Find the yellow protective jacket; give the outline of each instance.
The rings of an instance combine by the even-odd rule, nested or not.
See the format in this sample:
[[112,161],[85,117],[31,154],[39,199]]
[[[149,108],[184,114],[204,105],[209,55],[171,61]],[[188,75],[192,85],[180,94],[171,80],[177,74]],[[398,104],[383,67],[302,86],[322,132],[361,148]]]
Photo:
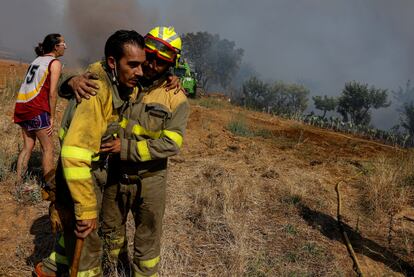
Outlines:
[[116,86],[112,85],[111,81],[105,70],[102,62],[98,62],[89,66],[88,71],[95,73],[100,77],[95,82],[99,85],[99,90],[96,97],[92,97],[88,100],[84,100],[74,108],[73,104],[69,104],[62,121],[62,127],[58,135],[62,139],[61,159],[64,177],[66,181],[74,203],[75,216],[77,220],[90,219],[97,218],[97,200],[94,189],[93,178],[91,172],[91,163],[98,157],[101,141],[105,134],[110,123],[119,121],[119,110],[124,102],[119,96]]
[[121,129],[119,135],[121,142],[121,150],[120,157],[123,167],[129,167],[128,174],[135,174],[156,167],[162,169],[158,166],[166,165],[166,158],[178,153],[183,143],[183,138],[189,114],[189,104],[185,95],[181,89],[165,91],[166,78],[161,78],[149,87],[141,89],[135,100],[130,100],[127,107],[122,113]]

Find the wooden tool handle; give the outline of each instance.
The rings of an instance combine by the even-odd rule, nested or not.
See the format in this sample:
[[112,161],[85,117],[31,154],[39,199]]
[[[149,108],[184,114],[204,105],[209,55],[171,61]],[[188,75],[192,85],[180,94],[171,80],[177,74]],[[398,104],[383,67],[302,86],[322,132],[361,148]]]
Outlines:
[[79,268],[79,264],[81,253],[83,247],[84,239],[82,238],[77,238],[75,248],[74,254],[71,267],[70,273],[70,277],[77,277],[78,270]]

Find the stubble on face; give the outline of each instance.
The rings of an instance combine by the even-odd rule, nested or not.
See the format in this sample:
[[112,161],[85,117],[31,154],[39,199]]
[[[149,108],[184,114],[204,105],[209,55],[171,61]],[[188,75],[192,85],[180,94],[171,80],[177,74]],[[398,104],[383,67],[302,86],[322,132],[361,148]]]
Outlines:
[[123,48],[124,52],[123,57],[119,61],[119,66],[118,71],[119,81],[123,84],[128,87],[133,87],[137,85],[139,77],[143,76],[142,65],[145,61],[145,51],[141,48],[134,44],[125,44]]

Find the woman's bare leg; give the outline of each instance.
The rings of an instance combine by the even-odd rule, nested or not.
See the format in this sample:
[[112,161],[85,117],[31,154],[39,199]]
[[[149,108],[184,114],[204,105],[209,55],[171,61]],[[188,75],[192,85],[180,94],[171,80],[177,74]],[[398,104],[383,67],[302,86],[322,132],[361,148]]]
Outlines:
[[33,149],[35,145],[36,139],[36,135],[33,133],[28,132],[28,131],[23,128],[22,127],[23,147],[18,157],[16,171],[17,169],[17,183],[19,183],[22,181],[23,177],[27,170],[28,162],[30,158]]
[[47,131],[47,129],[42,129],[37,131],[36,132],[36,136],[39,140],[41,144],[42,150],[42,160],[43,176],[44,176],[48,175],[51,171],[55,169],[53,158],[54,150],[54,146],[52,136],[48,136]]

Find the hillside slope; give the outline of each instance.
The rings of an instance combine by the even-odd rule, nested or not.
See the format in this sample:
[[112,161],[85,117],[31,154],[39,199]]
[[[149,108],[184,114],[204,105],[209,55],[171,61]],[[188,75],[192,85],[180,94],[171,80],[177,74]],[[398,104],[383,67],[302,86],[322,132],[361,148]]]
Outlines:
[[[368,193],[364,189],[381,160],[404,160],[410,153],[374,142],[312,127],[295,122],[235,107],[221,100],[203,99],[191,102],[191,114],[182,153],[170,159],[167,206],[165,217],[162,256],[162,276],[353,276],[353,265],[336,224],[336,210],[337,204],[335,186],[340,180],[344,181],[341,188],[343,204],[342,210],[346,230],[359,260],[363,272],[370,276],[403,276],[404,270],[414,264],[413,246],[414,232],[414,223],[404,220],[407,211],[406,207],[400,207],[390,227],[390,218],[382,213],[373,214],[365,202]],[[18,151],[19,129],[10,121],[14,105],[11,100],[1,106],[5,111],[0,117],[2,151],[0,156],[2,164],[0,191],[1,221],[0,234],[0,276],[30,276],[32,265],[46,255],[53,245],[53,237],[49,230],[47,215],[47,203],[42,202],[29,205],[27,201],[17,202],[13,187],[14,176],[10,169]],[[63,112],[64,102],[58,105],[59,114]]]

